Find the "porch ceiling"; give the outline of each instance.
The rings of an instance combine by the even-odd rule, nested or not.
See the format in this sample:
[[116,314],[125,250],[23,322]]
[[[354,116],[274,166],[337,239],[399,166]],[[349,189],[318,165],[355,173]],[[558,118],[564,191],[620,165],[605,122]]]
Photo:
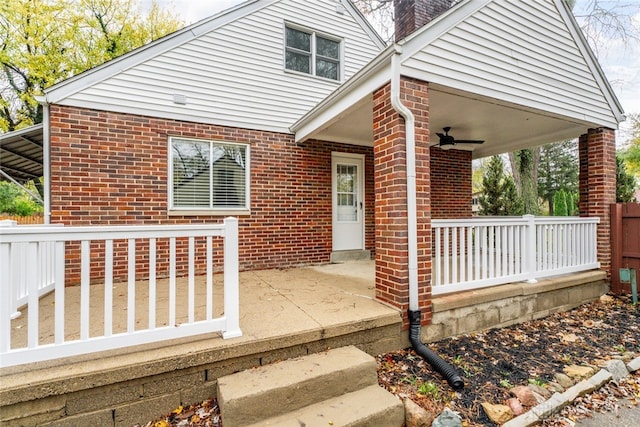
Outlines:
[[[451,126],[451,135],[460,140],[485,140],[483,145],[456,145],[455,149],[473,151],[473,158],[481,158],[525,148],[577,137],[595,124],[583,122],[542,111],[461,91],[431,83],[429,93],[430,99],[429,114],[431,145],[436,145],[438,141],[435,132],[442,132],[442,127]],[[324,127],[313,133],[312,137],[316,139],[368,146],[373,146],[373,115],[372,96],[367,96],[346,110]]]

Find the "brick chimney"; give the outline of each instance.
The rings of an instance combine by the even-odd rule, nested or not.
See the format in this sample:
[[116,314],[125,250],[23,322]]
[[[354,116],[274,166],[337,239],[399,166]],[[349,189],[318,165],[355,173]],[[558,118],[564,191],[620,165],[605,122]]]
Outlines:
[[395,18],[395,40],[398,41],[425,25],[452,7],[456,2],[456,0],[394,0]]

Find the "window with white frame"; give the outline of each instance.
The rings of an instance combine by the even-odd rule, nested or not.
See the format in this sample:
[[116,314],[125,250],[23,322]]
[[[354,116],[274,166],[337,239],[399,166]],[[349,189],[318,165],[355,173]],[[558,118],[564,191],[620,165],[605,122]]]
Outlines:
[[235,143],[179,138],[170,138],[170,209],[179,210],[245,210],[249,208],[249,145]]
[[294,71],[334,80],[340,80],[341,68],[341,43],[339,39],[321,34],[311,30],[303,29],[299,27],[287,25],[285,28],[285,68]]

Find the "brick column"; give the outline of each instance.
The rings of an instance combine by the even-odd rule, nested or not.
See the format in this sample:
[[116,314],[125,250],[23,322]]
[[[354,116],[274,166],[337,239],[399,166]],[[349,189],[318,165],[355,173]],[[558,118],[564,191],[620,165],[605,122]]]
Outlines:
[[471,218],[473,214],[472,209],[472,151],[451,149],[445,150],[435,146],[430,150],[431,162],[431,197],[432,219]]
[[[390,85],[388,84],[374,93],[373,111],[374,121],[375,222],[376,282],[376,297],[380,300],[400,308],[403,312],[405,327],[408,327],[407,311],[409,304],[406,161],[405,123],[403,119],[392,107],[390,97]],[[423,315],[422,324],[429,324],[431,320],[431,221],[430,194],[430,165],[428,115],[428,83],[404,78],[401,81],[401,100],[415,114],[416,156],[416,194],[410,196],[417,198],[418,267],[419,305]]]
[[598,260],[601,264],[601,268],[607,272],[607,281],[611,276],[610,210],[610,204],[615,203],[616,185],[616,164],[615,141],[615,131],[607,128],[599,128],[595,129],[589,129],[587,134],[581,135],[579,139],[579,163],[580,167],[579,182],[580,197],[579,206],[580,217],[600,217],[600,223],[597,228],[597,242]]

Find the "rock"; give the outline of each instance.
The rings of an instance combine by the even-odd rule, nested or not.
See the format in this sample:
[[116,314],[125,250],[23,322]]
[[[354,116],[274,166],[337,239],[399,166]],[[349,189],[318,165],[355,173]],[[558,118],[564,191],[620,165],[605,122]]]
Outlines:
[[557,382],[551,381],[546,384],[546,385],[549,391],[550,390],[552,392],[557,392],[561,393],[564,392],[565,388]]
[[510,407],[505,405],[497,405],[491,404],[487,402],[483,402],[481,405],[483,408],[486,414],[494,423],[498,424],[502,424],[512,419],[514,415]]
[[538,404],[538,402],[534,395],[532,390],[526,386],[516,386],[508,391],[517,398],[523,406],[533,407]]
[[604,303],[610,303],[614,301],[614,298],[611,296],[605,294],[600,297],[600,301]]
[[613,381],[617,384],[625,377],[629,376],[629,372],[625,364],[622,360],[611,360],[606,363],[605,369],[611,373]]
[[441,414],[432,422],[432,427],[462,427],[462,421],[460,417],[455,413],[448,408],[445,408]]
[[510,398],[507,400],[507,404],[515,416],[518,416],[524,413],[525,411],[518,398],[513,397],[515,398]]
[[631,361],[634,357],[635,353],[633,352],[628,351],[624,352],[622,356],[622,360],[625,362],[627,362]]
[[552,393],[547,389],[543,387],[536,384],[529,384],[528,386],[533,392],[538,394],[544,398],[545,400],[551,397]]
[[430,413],[423,408],[418,405],[410,399],[406,398],[403,403],[404,403],[405,413],[405,423],[406,427],[430,427],[434,419],[434,415]]
[[564,373],[571,378],[580,379],[588,378],[596,372],[592,367],[587,366],[571,365],[563,368]]
[[558,384],[565,389],[569,388],[573,386],[574,382],[570,377],[562,373],[555,373],[554,377]]
[[640,357],[636,357],[636,358],[632,360],[627,364],[627,368],[629,372],[634,372],[640,369]]

